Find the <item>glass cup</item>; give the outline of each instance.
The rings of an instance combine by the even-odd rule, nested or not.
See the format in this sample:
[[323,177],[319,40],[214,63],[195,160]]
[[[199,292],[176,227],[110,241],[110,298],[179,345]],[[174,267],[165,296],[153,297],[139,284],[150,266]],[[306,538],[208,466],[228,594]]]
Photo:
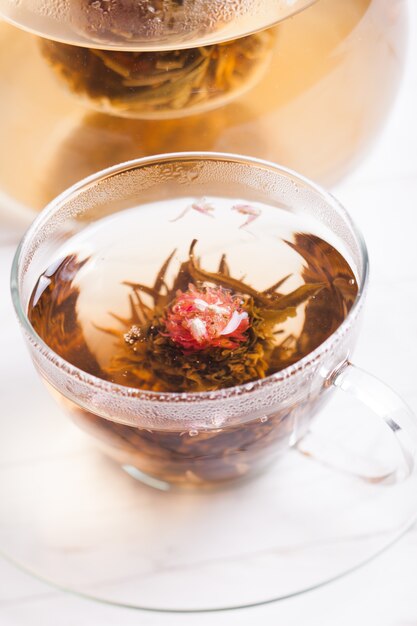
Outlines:
[[[50,390],[79,426],[96,438],[97,443],[129,473],[146,484],[166,490],[174,486],[211,487],[257,474],[296,445],[310,455],[323,457],[323,450],[308,433],[314,417],[336,388],[351,394],[374,412],[391,432],[396,458],[395,468],[386,473],[367,475],[372,480],[398,481],[413,471],[417,444],[417,430],[415,417],[400,398],[383,383],[352,365],[349,360],[359,326],[368,282],[368,256],[362,236],[342,206],[328,193],[312,182],[288,169],[263,161],[235,155],[211,153],[178,153],[140,159],[110,168],[80,182],[59,196],[35,220],[19,246],[13,264],[11,285],[14,305],[35,366]],[[332,236],[337,248],[349,262],[355,274],[359,289],[357,299],[343,322],[329,338],[303,358],[285,369],[263,379],[218,391],[186,393],[151,392],[112,383],[82,371],[59,356],[37,335],[27,316],[28,301],[38,278],[50,264],[51,257],[68,239],[102,218],[141,204],[168,198],[206,195],[241,197],[279,207],[286,206],[290,212],[320,223]],[[349,459],[343,458],[339,464],[353,472]]]

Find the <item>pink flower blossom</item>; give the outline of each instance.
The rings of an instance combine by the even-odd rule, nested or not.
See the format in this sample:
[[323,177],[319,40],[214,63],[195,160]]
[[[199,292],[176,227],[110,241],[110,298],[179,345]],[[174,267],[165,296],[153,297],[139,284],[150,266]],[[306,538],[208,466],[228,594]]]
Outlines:
[[251,205],[247,204],[237,204],[232,206],[232,210],[234,210],[248,217],[246,220],[239,228],[244,228],[247,226],[260,216],[262,212],[260,209],[257,209]]
[[229,291],[220,287],[205,287],[199,290],[191,283],[187,291],[177,291],[176,297],[165,317],[166,336],[170,337],[172,341],[180,346],[186,351],[194,351],[214,347],[229,349],[235,348],[241,343],[247,340],[246,332],[250,325],[248,313],[242,309],[243,302],[241,297],[234,295]]
[[174,222],[179,220],[186,215],[189,211],[194,210],[204,215],[206,215],[212,218],[215,216],[211,213],[215,210],[214,209],[213,205],[204,198],[195,201],[190,205],[189,205],[176,217],[169,221]]

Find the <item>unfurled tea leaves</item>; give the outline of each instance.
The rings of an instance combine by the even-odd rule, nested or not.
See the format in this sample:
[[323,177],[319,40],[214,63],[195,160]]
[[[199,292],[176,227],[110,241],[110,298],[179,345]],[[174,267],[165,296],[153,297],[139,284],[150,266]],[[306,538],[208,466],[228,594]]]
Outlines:
[[[236,385],[266,376],[270,371],[270,361],[273,357],[275,371],[286,366],[288,358],[288,346],[276,352],[277,326],[296,314],[298,307],[320,292],[329,282],[307,283],[284,296],[276,291],[289,277],[285,277],[261,293],[249,284],[231,277],[225,254],[221,255],[218,272],[207,272],[195,257],[196,239],[190,245],[188,262],[182,263],[170,289],[167,285],[166,274],[174,255],[175,250],[163,264],[152,287],[137,283],[126,283],[131,290],[131,316],[129,320],[121,320],[124,327],[120,332],[120,338],[123,342],[109,369],[109,374],[117,380],[122,370],[124,379],[128,378],[132,385],[147,389],[201,391]],[[153,307],[144,306],[141,294],[152,297]],[[284,357],[280,368],[277,360],[280,353]]]
[[273,36],[268,30],[227,42],[201,47],[178,50],[150,52],[119,51],[82,48],[43,39],[39,42],[44,55],[60,77],[66,82],[74,93],[84,94],[101,106],[106,101],[122,113],[126,110],[138,116],[200,108],[211,102],[223,101],[226,96],[241,92],[264,67],[272,48]]

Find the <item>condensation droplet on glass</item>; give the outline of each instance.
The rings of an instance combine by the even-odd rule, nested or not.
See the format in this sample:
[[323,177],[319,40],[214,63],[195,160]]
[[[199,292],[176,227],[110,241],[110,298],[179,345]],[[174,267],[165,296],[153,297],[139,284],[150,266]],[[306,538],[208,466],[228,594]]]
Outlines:
[[192,182],[199,178],[199,172],[198,172],[195,170],[191,170],[189,171],[188,171],[186,176],[189,181]]

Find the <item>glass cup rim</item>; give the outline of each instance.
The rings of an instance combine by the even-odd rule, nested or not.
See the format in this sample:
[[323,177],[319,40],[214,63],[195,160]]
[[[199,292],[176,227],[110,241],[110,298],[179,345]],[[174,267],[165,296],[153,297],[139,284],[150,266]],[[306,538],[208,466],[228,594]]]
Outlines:
[[[39,351],[51,362],[68,376],[75,377],[90,386],[95,390],[110,393],[120,397],[137,398],[141,400],[171,402],[217,400],[247,393],[286,380],[311,365],[330,349],[345,334],[360,311],[369,276],[369,260],[366,243],[361,232],[345,208],[333,195],[318,184],[292,169],[270,161],[238,154],[207,151],[186,151],[180,152],[166,153],[133,159],[101,170],[77,182],[50,201],[34,220],[22,238],[16,250],[12,263],[10,285],[13,305],[19,321],[31,345]],[[352,232],[359,249],[362,262],[362,269],[358,278],[358,294],[348,314],[339,327],[320,345],[295,363],[262,379],[214,391],[178,392],[159,392],[144,390],[107,381],[84,371],[68,362],[50,348],[46,342],[38,335],[30,322],[21,302],[19,284],[19,272],[21,264],[25,257],[25,247],[52,216],[65,206],[66,202],[98,182],[127,171],[165,162],[193,160],[234,162],[269,170],[296,180],[319,194],[348,225]]]

